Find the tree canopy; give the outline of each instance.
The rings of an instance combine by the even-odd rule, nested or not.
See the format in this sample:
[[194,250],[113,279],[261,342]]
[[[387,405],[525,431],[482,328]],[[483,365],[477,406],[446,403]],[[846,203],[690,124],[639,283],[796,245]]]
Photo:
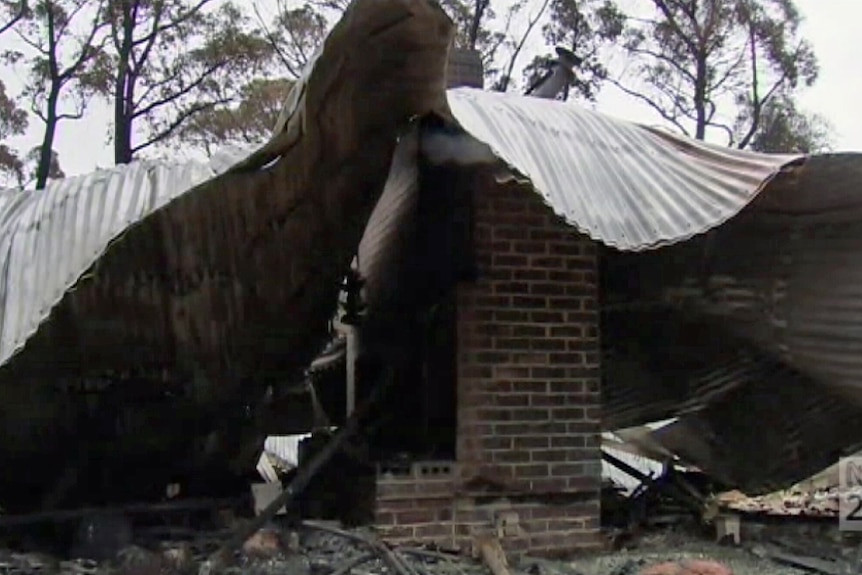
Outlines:
[[[0,34],[5,62],[25,83],[12,89],[0,80],[0,173],[9,181],[43,187],[48,179],[63,176],[54,142],[63,125],[83,119],[98,100],[113,110],[106,131],[116,163],[129,163],[143,154],[182,149],[210,154],[222,144],[254,145],[268,138],[294,80],[309,65],[331,26],[348,4],[348,0],[121,0],[0,0]],[[799,91],[817,81],[819,66],[813,47],[801,34],[802,17],[792,0],[439,0],[456,25],[455,47],[478,50],[484,63],[487,89],[521,92],[548,71],[555,45],[572,50],[581,61],[565,97],[601,103],[602,91],[616,88],[652,112],[662,124],[693,137],[761,151],[817,151],[828,149],[832,128],[822,117],[803,110],[798,103]],[[39,146],[18,150],[12,141],[39,128]]]
[[728,145],[744,148],[749,146],[760,128],[764,110],[779,93],[788,99],[799,86],[810,86],[817,80],[819,66],[811,44],[800,35],[801,16],[792,0],[642,0],[639,13],[626,14],[622,48],[630,65],[613,83],[630,96],[647,105],[667,123],[685,134],[698,139],[706,139],[708,131],[720,131]]

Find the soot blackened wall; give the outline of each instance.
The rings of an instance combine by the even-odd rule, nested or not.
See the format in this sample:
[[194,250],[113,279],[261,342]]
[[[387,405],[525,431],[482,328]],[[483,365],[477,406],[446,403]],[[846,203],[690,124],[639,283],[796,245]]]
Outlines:
[[453,463],[420,462],[401,474],[390,470],[378,477],[377,523],[385,537],[398,541],[418,541],[469,546],[474,535],[489,531],[499,536],[507,550],[549,554],[563,554],[599,545],[600,419],[597,246],[558,218],[534,191],[523,186],[498,184],[490,174],[477,175],[471,184],[472,242],[475,278],[457,284],[457,461]]

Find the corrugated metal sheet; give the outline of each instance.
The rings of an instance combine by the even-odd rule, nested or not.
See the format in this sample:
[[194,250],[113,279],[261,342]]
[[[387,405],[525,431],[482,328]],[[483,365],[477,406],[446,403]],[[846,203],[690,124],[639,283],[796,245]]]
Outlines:
[[[0,429],[26,429],[12,440],[0,442],[0,459],[5,467],[38,469],[27,477],[14,473],[0,479],[0,491],[27,486],[36,502],[68,463],[44,453],[78,453],[69,441],[89,442],[71,415],[57,426],[55,413],[74,415],[82,399],[57,389],[66,377],[76,385],[101,376],[112,380],[115,394],[96,398],[103,406],[135,412],[135,421],[146,423],[151,413],[160,418],[150,427],[111,426],[112,411],[106,409],[104,427],[110,430],[103,465],[113,465],[124,479],[112,481],[134,491],[174,473],[171,465],[193,466],[215,461],[224,466],[253,466],[255,429],[265,418],[246,418],[249,404],[259,408],[267,385],[296,376],[320,350],[337,300],[338,284],[352,258],[376,202],[385,186],[397,141],[412,120],[439,108],[444,103],[446,56],[452,35],[451,23],[437,4],[406,0],[355,0],[332,32],[308,76],[300,113],[289,115],[283,132],[225,175],[216,164],[143,164],[58,182],[48,190],[0,201],[0,245],[3,270],[0,279],[0,361],[6,361],[0,382],[3,392],[33,387],[27,402],[3,402]],[[137,401],[135,396],[150,394],[165,400],[161,403]],[[91,266],[96,272],[82,282],[74,283]],[[27,345],[11,363],[8,358],[27,341]],[[212,451],[192,448],[201,439]],[[34,332],[51,311],[53,319]],[[240,431],[251,437],[233,441]],[[350,57],[357,49],[368,57]],[[153,472],[144,478],[137,468]]]
[[[819,211],[811,204],[788,218],[785,204],[767,211],[755,206],[708,237],[644,254],[605,253],[605,275],[602,280],[612,305],[603,310],[603,333],[612,358],[605,362],[606,420],[630,425],[656,416],[657,412],[677,416],[694,404],[698,409],[683,417],[672,448],[715,475],[760,492],[798,480],[837,460],[839,453],[862,443],[862,332],[861,328],[862,270],[858,255],[862,250],[862,220],[850,221],[840,209]],[[623,360],[637,364],[639,357],[677,358],[687,347],[667,336],[666,321],[648,321],[642,309],[658,302],[674,310],[677,317],[704,322],[703,337],[687,336],[701,357],[702,369],[661,360],[623,372],[615,367]],[[720,333],[729,333],[748,348],[750,359],[740,356],[739,368],[716,360],[729,343]],[[654,339],[654,344],[635,356],[622,342],[635,340],[639,330],[641,342]],[[699,372],[705,371],[716,387],[697,384]],[[833,205],[850,206],[853,197],[848,193]],[[687,386],[673,386],[679,380],[690,382]]]
[[768,155],[739,151],[671,135],[619,120],[575,106],[549,100],[461,88],[448,91],[448,102],[454,119],[472,136],[488,145],[500,158],[530,181],[552,209],[577,229],[594,239],[623,250],[642,250],[682,241],[719,225],[735,215],[746,206],[778,171],[800,156]]
[[[660,476],[664,467],[661,462],[620,449],[613,447],[614,443],[613,435],[605,433],[603,437],[603,443],[602,450],[648,476],[654,479]],[[622,489],[624,493],[629,494],[642,484],[641,480],[630,475],[606,461],[602,460],[602,478],[610,481]]]
[[223,172],[246,156],[246,152],[233,149],[216,155],[208,162],[193,161],[178,163],[146,161],[99,171],[82,176],[51,181],[43,191],[0,190],[0,258],[3,262],[0,274],[0,364],[4,363],[23,346],[63,296],[105,251],[110,242],[122,234],[126,229],[201,183]]
[[[820,384],[828,386],[862,407],[862,269],[858,255],[862,252],[862,221],[824,221],[822,212],[815,212],[812,220],[800,213],[789,220],[754,210],[717,231],[711,237],[643,255],[606,254],[605,286],[609,289],[609,299],[617,299],[619,308],[607,308],[605,320],[623,324],[641,304],[658,301],[686,313],[709,317],[713,323],[747,341],[761,351],[804,373]],[[617,286],[636,286],[633,292],[623,295]],[[644,402],[631,402],[632,407],[644,408]],[[639,278],[637,284],[628,280],[633,274]]]
[[862,419],[858,408],[822,386],[784,366],[776,365],[770,375],[737,388],[702,411],[681,417],[676,423],[653,434],[664,446],[687,462],[695,465],[714,477],[749,493],[766,493],[792,485],[836,462],[841,454],[857,450],[862,438]]
[[357,250],[359,273],[366,279],[365,292],[365,302],[368,307],[368,314],[373,315],[386,303],[394,292],[399,290],[398,274],[402,271],[409,235],[414,227],[419,197],[419,168],[416,160],[419,143],[419,132],[417,128],[404,136],[396,151],[387,184],[371,215]]

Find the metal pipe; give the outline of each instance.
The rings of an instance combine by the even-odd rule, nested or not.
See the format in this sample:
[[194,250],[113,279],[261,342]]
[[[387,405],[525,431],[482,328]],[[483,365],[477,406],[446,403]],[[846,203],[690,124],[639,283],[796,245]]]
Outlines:
[[557,47],[556,51],[558,58],[553,61],[553,66],[551,71],[527,90],[526,95],[539,98],[550,99],[554,99],[560,94],[567,90],[569,86],[575,77],[574,69],[582,63],[582,59],[569,50],[563,47]]

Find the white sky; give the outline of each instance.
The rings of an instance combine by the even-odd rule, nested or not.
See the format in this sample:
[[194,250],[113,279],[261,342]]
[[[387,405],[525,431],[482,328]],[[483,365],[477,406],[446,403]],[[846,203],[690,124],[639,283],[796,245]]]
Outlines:
[[[835,131],[832,142],[836,151],[850,150],[862,151],[862,86],[862,0],[795,0],[804,17],[803,34],[813,44],[821,66],[821,73],[816,85],[803,91],[800,96],[800,102],[804,110],[821,114],[831,122]],[[55,144],[63,168],[69,176],[112,165],[112,152],[105,139],[111,115],[107,105],[99,103],[91,106],[87,118],[83,121],[62,123]],[[600,93],[595,109],[609,114],[646,124],[655,124],[659,121],[651,112],[609,86]],[[38,144],[40,124],[35,119],[30,134],[12,142],[27,149]],[[3,79],[13,90],[19,82],[7,72]],[[530,54],[522,58],[523,63],[532,58]],[[540,44],[537,39],[530,44]]]

